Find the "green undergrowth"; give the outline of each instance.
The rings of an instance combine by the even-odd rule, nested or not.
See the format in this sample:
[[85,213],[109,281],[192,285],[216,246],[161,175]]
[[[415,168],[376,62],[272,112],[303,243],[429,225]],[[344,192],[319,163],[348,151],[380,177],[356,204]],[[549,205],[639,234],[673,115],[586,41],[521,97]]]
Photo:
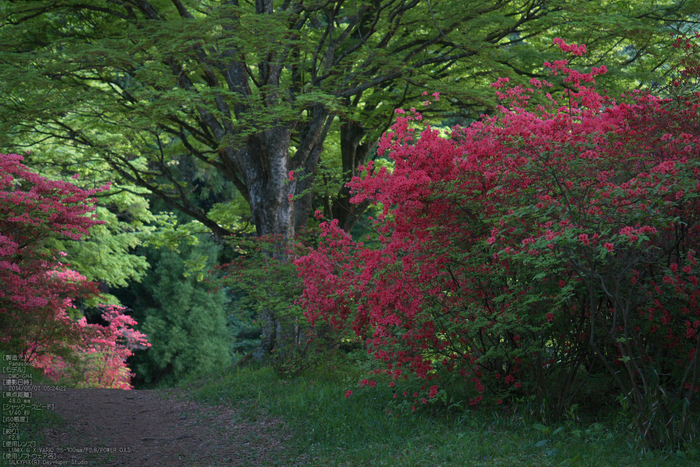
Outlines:
[[[700,460],[700,446],[689,446],[682,452],[648,451],[623,417],[611,412],[601,418],[574,413],[564,420],[547,423],[524,402],[516,406],[473,409],[434,404],[419,405],[414,413],[412,404],[395,404],[394,391],[386,384],[358,388],[357,382],[362,376],[338,370],[323,370],[293,379],[281,377],[268,367],[230,369],[220,375],[203,380],[190,380],[182,384],[196,400],[211,404],[233,404],[243,419],[253,421],[262,416],[283,417],[293,434],[287,465],[350,466],[538,466],[612,466],[696,466]],[[347,390],[353,390],[352,396],[345,397]]]
[[[40,449],[44,444],[43,432],[46,428],[59,427],[62,419],[54,412],[31,397],[14,397],[22,394],[12,394],[7,386],[3,386],[0,396],[1,408],[0,431],[2,435],[0,443],[0,466],[7,466],[12,465],[10,456],[16,448],[18,453],[24,456],[38,454],[33,449]],[[3,381],[12,376],[16,378],[31,379],[33,385],[46,385],[53,386],[56,384],[42,376],[42,372],[26,365],[14,375],[10,375],[10,366],[5,360],[5,354],[0,351],[0,361]],[[12,416],[22,416],[27,417],[25,422],[16,424],[8,418]],[[34,457],[41,462],[41,457]],[[19,459],[27,459],[25,456]]]

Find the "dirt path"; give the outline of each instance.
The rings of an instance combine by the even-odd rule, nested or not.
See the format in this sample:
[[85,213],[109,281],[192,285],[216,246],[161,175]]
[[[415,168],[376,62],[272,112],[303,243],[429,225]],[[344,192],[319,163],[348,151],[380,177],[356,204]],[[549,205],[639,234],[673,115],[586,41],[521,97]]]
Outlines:
[[284,443],[290,439],[282,421],[269,418],[243,421],[235,409],[223,406],[205,406],[185,399],[179,390],[156,391],[152,390],[69,389],[62,391],[46,391],[42,389],[33,394],[34,401],[53,405],[54,409],[66,422],[60,426],[45,430],[46,445],[42,447],[55,459],[42,459],[42,465],[79,465],[103,467],[116,466],[142,467],[157,466],[268,466],[297,464],[286,462]]

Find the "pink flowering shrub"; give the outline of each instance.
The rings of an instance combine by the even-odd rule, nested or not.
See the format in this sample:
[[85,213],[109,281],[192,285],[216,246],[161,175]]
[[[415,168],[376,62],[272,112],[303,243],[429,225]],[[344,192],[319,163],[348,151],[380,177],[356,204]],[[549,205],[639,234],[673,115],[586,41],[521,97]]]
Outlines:
[[125,364],[127,358],[132,355],[134,349],[145,349],[152,345],[146,341],[146,336],[138,331],[134,331],[132,327],[138,323],[132,318],[123,314],[124,307],[108,306],[103,311],[102,318],[108,322],[108,326],[87,323],[84,317],[77,322],[84,334],[84,340],[82,344],[72,346],[75,356],[67,360],[55,355],[44,353],[35,358],[33,366],[43,369],[45,375],[57,382],[68,381],[80,388],[102,388],[131,389],[131,379],[133,374]]
[[[604,66],[584,73],[571,69],[566,59],[544,64],[573,88],[561,103],[546,92],[550,84],[543,80],[531,79],[531,87],[511,86],[505,78],[492,84],[503,104],[498,113],[466,128],[454,128],[449,139],[428,127],[418,135],[414,128],[421,115],[415,112],[402,116],[380,142],[379,155],[387,154],[396,164],[392,173],[366,165],[363,176],[352,180],[353,202],[382,202],[384,212],[374,222],[379,246],[370,248],[349,238],[335,222],[322,224],[322,244],[295,262],[306,284],[301,302],[310,323],[325,322],[339,329],[350,329],[366,340],[368,351],[383,364],[394,385],[411,376],[425,380],[422,393],[413,393],[414,403],[437,396],[441,382],[458,376],[470,389],[469,404],[499,403],[510,397],[532,396],[561,416],[574,400],[590,374],[605,375],[644,438],[654,447],[682,444],[692,432],[691,411],[698,384],[698,350],[700,346],[700,293],[696,261],[699,236],[700,154],[697,97],[679,103],[635,91],[623,103],[595,92],[595,76],[607,72]],[[582,55],[586,47],[554,40],[564,52]]]
[[[0,155],[0,284],[0,346],[6,351],[20,355],[27,361],[44,370],[47,375],[55,379],[67,377],[67,369],[72,367],[70,379],[75,383],[90,386],[128,388],[130,375],[125,365],[125,359],[133,348],[146,345],[145,336],[128,328],[136,323],[117,308],[108,308],[102,316],[111,324],[107,328],[97,325],[87,325],[84,319],[76,322],[66,314],[74,299],[98,295],[97,287],[61,262],[59,258],[65,254],[44,249],[45,240],[52,237],[66,237],[77,240],[87,233],[89,228],[99,222],[85,215],[94,209],[92,197],[98,190],[83,190],[69,183],[48,180],[32,172],[20,162],[24,159],[16,154]],[[74,368],[81,368],[83,372],[76,372]]]

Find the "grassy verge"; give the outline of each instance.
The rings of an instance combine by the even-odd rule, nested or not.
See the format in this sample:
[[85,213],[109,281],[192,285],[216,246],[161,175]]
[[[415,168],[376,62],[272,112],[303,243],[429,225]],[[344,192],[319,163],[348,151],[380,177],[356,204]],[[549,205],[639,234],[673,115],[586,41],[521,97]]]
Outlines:
[[[288,465],[351,466],[376,465],[399,466],[615,466],[696,466],[700,460],[700,446],[691,446],[683,452],[654,452],[647,450],[626,422],[612,414],[601,420],[572,417],[563,422],[546,424],[534,414],[521,407],[505,407],[492,410],[439,409],[427,403],[413,412],[412,408],[393,403],[393,391],[389,386],[357,389],[356,379],[340,371],[324,371],[294,379],[281,379],[269,367],[234,369],[209,380],[191,380],[183,384],[196,400],[216,404],[232,404],[240,409],[241,416],[252,420],[262,415],[283,417],[294,433]],[[343,397],[348,389],[353,389],[353,396]]]
[[[25,398],[18,394],[11,393],[8,388],[3,386],[0,396],[0,401],[2,409],[0,423],[0,466],[11,465],[7,455],[13,453],[13,449],[18,449],[25,455],[33,453],[32,449],[43,447],[43,432],[46,428],[59,426],[61,419],[56,413],[43,406],[31,398]],[[56,384],[42,376],[42,372],[25,365],[21,373],[16,374],[16,377],[31,379],[33,385],[52,385]],[[2,369],[3,379],[8,378],[10,372],[3,371],[10,368],[5,359],[5,354],[0,352],[0,369]],[[27,416],[27,422],[15,423],[6,418],[12,416]]]

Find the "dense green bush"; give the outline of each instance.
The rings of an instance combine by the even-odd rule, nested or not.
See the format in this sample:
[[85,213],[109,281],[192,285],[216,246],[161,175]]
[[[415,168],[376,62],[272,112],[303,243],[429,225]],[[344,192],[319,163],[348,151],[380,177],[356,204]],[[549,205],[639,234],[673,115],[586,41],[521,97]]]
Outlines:
[[225,290],[217,290],[210,284],[202,280],[191,266],[197,264],[214,265],[220,249],[212,240],[202,236],[196,245],[181,243],[177,250],[148,248],[146,254],[152,267],[141,284],[132,285],[131,295],[121,298],[133,308],[141,324],[139,328],[148,335],[153,347],[129,361],[135,370],[137,384],[172,384],[192,372],[204,374],[229,364],[231,360],[231,333],[227,326],[228,300]]
[[249,324],[254,324],[261,328],[262,323],[272,323],[263,339],[263,346],[267,340],[267,349],[258,348],[255,354],[256,360],[264,359],[275,366],[282,374],[298,375],[306,369],[334,362],[332,357],[343,355],[342,348],[350,342],[343,342],[342,335],[329,326],[321,324],[314,326],[309,324],[302,308],[297,302],[303,291],[303,281],[299,278],[293,260],[305,252],[304,242],[309,242],[311,238],[309,233],[306,237],[299,236],[297,243],[290,244],[286,250],[279,252],[280,244],[275,238],[265,237],[245,240],[233,239],[239,256],[221,268],[224,272],[222,283],[230,289],[234,295],[232,322],[241,323],[240,333],[244,337],[252,335]]

